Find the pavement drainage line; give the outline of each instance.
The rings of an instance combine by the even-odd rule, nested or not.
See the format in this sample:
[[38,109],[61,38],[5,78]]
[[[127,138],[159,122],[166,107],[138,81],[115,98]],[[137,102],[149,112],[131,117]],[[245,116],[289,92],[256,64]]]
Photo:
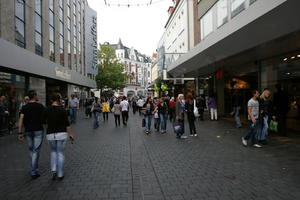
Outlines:
[[144,147],[146,151],[147,156],[150,162],[151,167],[154,173],[158,183],[160,189],[164,200],[166,200],[166,197],[164,193],[160,182],[156,171],[153,164],[152,160],[150,156],[150,154],[146,145],[142,136],[142,134],[139,134],[142,141]]
[[132,152],[132,145],[131,141],[132,137],[131,134],[131,130],[129,126],[129,140],[130,156],[130,167],[131,173],[132,185],[131,183],[132,187],[131,185],[132,189],[132,200],[134,200],[134,182],[133,171]]

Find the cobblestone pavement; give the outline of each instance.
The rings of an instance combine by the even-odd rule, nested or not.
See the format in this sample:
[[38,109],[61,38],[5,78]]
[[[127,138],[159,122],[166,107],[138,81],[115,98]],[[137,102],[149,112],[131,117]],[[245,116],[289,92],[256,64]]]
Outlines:
[[245,148],[241,144],[241,137],[248,129],[234,129],[232,125],[225,121],[211,121],[197,122],[198,137],[188,137],[188,139],[177,140],[171,130],[169,122],[169,133],[164,135],[155,132],[146,136],[141,129],[141,118],[137,115],[130,115],[128,127],[114,127],[113,115],[109,115],[109,122],[101,121],[100,126],[97,130],[92,130],[92,120],[81,118],[77,124],[72,127],[77,138],[74,144],[68,143],[66,153],[65,179],[61,181],[52,181],[49,164],[49,151],[47,141],[43,143],[40,161],[40,169],[41,177],[32,181],[28,174],[29,166],[27,144],[17,141],[16,135],[5,136],[0,138],[0,199],[32,199],[56,199],[75,199],[156,200],[221,200],[232,199],[275,200],[279,199],[290,200],[300,199],[300,144],[289,141],[284,142],[272,139],[269,144],[260,149],[249,147]]

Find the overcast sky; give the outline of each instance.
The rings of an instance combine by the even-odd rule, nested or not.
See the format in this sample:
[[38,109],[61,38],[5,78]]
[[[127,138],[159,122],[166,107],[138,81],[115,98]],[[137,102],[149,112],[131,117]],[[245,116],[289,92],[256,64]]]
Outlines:
[[[97,11],[98,27],[98,43],[109,42],[110,44],[114,44],[118,42],[119,38],[121,38],[123,44],[128,47],[133,47],[142,53],[152,57],[152,52],[155,52],[158,43],[164,31],[164,27],[168,19],[168,15],[167,11],[172,2],[171,0],[153,0],[153,4],[148,6],[143,4],[149,3],[151,0],[105,0],[111,6],[105,5],[104,0],[88,0],[89,6]],[[122,5],[130,3],[131,7],[125,6],[118,6],[118,4]],[[141,4],[138,6],[133,6],[133,4]]]

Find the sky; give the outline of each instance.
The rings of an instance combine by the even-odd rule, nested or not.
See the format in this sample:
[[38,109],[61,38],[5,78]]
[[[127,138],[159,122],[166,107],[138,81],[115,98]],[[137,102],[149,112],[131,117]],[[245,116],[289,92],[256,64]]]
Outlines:
[[122,44],[130,48],[133,47],[141,53],[150,56],[156,51],[157,45],[164,31],[164,27],[168,19],[168,13],[167,11],[172,2],[171,0],[152,0],[152,4],[147,6],[151,0],[106,0],[107,5],[105,5],[105,0],[88,0],[88,3],[91,8],[97,11],[97,19],[98,43],[102,44],[107,41],[111,44],[116,44],[121,37]]

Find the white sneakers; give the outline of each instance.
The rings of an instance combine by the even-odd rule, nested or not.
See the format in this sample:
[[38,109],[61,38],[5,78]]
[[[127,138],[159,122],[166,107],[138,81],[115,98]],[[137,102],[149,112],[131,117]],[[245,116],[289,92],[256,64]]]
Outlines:
[[[247,146],[247,140],[244,139],[244,137],[242,137],[242,144],[245,146]],[[258,144],[254,144],[253,147],[260,148],[262,148],[262,146]]]
[[247,140],[244,139],[244,137],[242,137],[242,144],[245,146],[247,146]]

